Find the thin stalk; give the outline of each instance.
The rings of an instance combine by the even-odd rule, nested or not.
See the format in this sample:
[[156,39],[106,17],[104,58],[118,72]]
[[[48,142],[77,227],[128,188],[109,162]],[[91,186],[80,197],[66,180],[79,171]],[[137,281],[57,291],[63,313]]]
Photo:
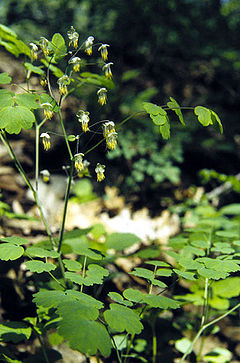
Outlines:
[[44,358],[46,363],[50,363],[49,359],[48,358],[44,344],[41,336],[37,331],[37,330],[34,329],[35,332],[37,336],[40,343],[43,355]]
[[[84,279],[86,272],[86,268],[87,256],[84,256],[83,271],[82,275]],[[82,293],[83,289],[83,284],[81,284],[80,292],[81,291]]]
[[53,249],[55,249],[55,246],[52,234],[49,226],[45,217],[41,206],[38,199],[38,196],[35,190],[27,176],[25,172],[17,158],[13,150],[4,133],[0,131],[0,137],[7,149],[9,153],[9,154],[14,162],[16,167],[26,183],[32,192],[35,202],[39,210],[42,221],[44,225],[49,238],[52,245]]
[[67,210],[69,199],[71,186],[73,174],[74,166],[74,160],[71,160],[70,172],[69,174],[67,187],[65,195],[65,199],[64,206],[63,214],[62,223],[59,235],[58,250],[57,250],[60,254],[63,239],[65,224],[67,212]]
[[216,324],[216,323],[224,318],[240,307],[240,303],[219,317],[208,323],[202,326],[199,330],[195,337],[191,343],[191,344],[181,359],[179,363],[183,363],[186,357],[191,353],[196,342],[203,332],[206,329],[212,325]]
[[39,135],[40,131],[39,127],[36,122],[35,125],[35,187],[36,193],[38,193],[38,189],[39,171]]
[[154,363],[156,363],[157,351],[157,339],[155,325],[155,321],[153,325],[152,323],[152,330],[153,334],[152,343],[152,354],[153,352],[152,361]]
[[60,121],[61,126],[64,136],[68,151],[69,152],[70,160],[74,159],[73,158],[72,152],[70,147],[68,139],[64,125],[61,111],[59,109],[58,113]]
[[133,341],[135,337],[135,334],[133,334],[132,333],[131,338],[128,342],[127,349],[124,360],[124,363],[127,363],[128,356],[132,345]]

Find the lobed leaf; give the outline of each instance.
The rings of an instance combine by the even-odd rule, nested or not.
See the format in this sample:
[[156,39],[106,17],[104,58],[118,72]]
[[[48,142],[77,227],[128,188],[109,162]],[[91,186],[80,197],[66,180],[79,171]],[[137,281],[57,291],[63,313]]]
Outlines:
[[38,66],[34,66],[33,64],[26,62],[25,61],[24,66],[28,71],[29,71],[33,73],[35,73],[40,75],[44,75],[45,73],[43,69],[42,69],[40,65],[40,67]]
[[25,323],[20,321],[10,321],[8,322],[2,322],[0,325],[0,341],[7,342],[18,343],[23,340],[27,340],[30,338],[32,331],[31,327]]
[[184,271],[183,271],[177,269],[172,270],[180,277],[181,277],[185,279],[193,281],[196,280],[195,275],[195,273]]
[[198,119],[198,120],[203,126],[207,126],[211,124],[212,124],[212,115],[210,110],[202,106],[196,106],[194,109],[194,113],[197,115]]
[[123,298],[119,293],[113,292],[111,292],[107,295],[111,298],[110,299],[120,304],[127,306],[131,306],[133,305],[132,302],[125,300]]
[[159,115],[166,116],[167,114],[167,112],[161,107],[152,103],[148,102],[144,102],[143,105],[143,107],[146,111],[148,113],[151,115],[155,115],[155,116]]
[[142,331],[143,327],[142,323],[140,322],[140,318],[134,311],[127,307],[117,304],[113,303],[111,304],[110,305],[110,310],[106,310],[104,313],[104,317],[110,328],[115,331],[120,332],[126,331],[127,333],[132,334],[138,334]]
[[65,266],[65,268],[69,270],[70,271],[81,271],[82,269],[82,264],[77,261],[65,259],[63,259],[63,262]]
[[25,93],[23,94],[19,94],[15,96],[15,101],[19,106],[23,106],[30,109],[36,109],[40,108],[40,104],[36,101],[40,98],[39,97],[37,94],[29,93]]
[[168,102],[167,105],[170,109],[176,113],[181,123],[185,126],[185,124],[181,110],[181,108],[179,104],[177,102],[173,97],[170,97],[171,102]]
[[22,128],[25,129],[30,129],[35,121],[35,117],[33,113],[26,107],[20,106],[9,106],[2,108],[0,111],[0,128],[5,128],[6,131],[11,134],[19,134]]
[[58,258],[60,254],[56,251],[50,250],[52,251],[39,247],[31,246],[26,249],[26,254],[27,254],[33,257],[38,257],[43,258],[45,257]]
[[4,72],[5,73],[0,73],[0,84],[7,84],[11,83],[12,79],[8,74]]
[[138,277],[139,277],[147,279],[151,281],[154,277],[154,273],[150,270],[144,268],[140,268],[136,267],[133,272],[129,273]]
[[50,44],[50,46],[54,54],[54,59],[57,63],[59,61],[66,55],[67,49],[64,38],[62,36],[60,33],[55,33],[52,38],[52,40]]
[[25,238],[13,236],[14,237],[10,237],[0,238],[0,241],[4,242],[8,242],[15,245],[19,245],[28,244],[28,242]]
[[48,262],[44,262],[37,260],[30,260],[32,261],[27,261],[25,264],[27,268],[28,269],[32,272],[40,273],[53,271],[54,270],[56,269],[56,265],[53,264]]
[[180,307],[179,302],[167,297],[158,295],[145,294],[144,297],[144,302],[148,304],[150,306],[155,308],[168,309],[175,309]]
[[134,234],[130,233],[113,233],[109,235],[108,235],[106,239],[106,244],[107,248],[112,249],[119,250],[123,250],[131,246],[136,243],[140,242],[140,238]]
[[151,261],[145,261],[146,264],[155,265],[153,266],[162,267],[167,267],[171,266],[167,263],[163,261],[153,260]]
[[11,243],[4,243],[0,244],[0,259],[6,261],[11,260],[15,260],[21,257],[24,253],[24,249],[22,246],[18,246]]

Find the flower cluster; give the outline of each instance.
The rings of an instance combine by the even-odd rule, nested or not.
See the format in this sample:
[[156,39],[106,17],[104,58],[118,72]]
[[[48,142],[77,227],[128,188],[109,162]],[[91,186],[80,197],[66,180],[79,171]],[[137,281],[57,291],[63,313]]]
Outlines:
[[71,45],[72,43],[73,45],[73,47],[76,48],[78,47],[78,43],[79,35],[75,30],[73,26],[72,25],[70,29],[67,33],[69,40],[70,40],[69,45],[70,47]]
[[89,120],[90,122],[89,116],[89,112],[81,110],[79,110],[76,115],[78,119],[78,120],[81,124],[83,132],[87,132],[89,130],[88,126]]
[[116,148],[117,144],[117,133],[116,131],[114,122],[110,121],[108,121],[103,124],[103,135],[106,141],[107,146],[110,150],[114,150]]

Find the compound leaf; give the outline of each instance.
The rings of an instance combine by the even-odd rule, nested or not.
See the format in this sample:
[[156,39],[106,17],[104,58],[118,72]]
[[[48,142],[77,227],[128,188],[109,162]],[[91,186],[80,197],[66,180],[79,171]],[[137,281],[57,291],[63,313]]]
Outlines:
[[154,116],[159,115],[166,116],[167,114],[167,112],[161,107],[152,103],[148,102],[144,102],[143,105],[143,107],[146,111],[148,113],[151,115],[156,115]]
[[144,294],[140,291],[136,289],[131,288],[124,290],[123,295],[126,299],[127,299],[137,303],[143,303],[144,299]]
[[170,124],[168,120],[168,118],[165,123],[166,124],[161,125],[159,129],[160,129],[160,132],[163,138],[164,139],[166,140],[170,138]]

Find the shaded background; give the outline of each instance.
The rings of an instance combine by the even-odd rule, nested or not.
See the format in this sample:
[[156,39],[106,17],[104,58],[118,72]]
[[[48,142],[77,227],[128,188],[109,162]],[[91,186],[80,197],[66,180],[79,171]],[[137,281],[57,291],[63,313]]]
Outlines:
[[[200,184],[198,173],[202,168],[214,169],[225,174],[238,174],[240,136],[239,127],[239,99],[240,41],[239,37],[240,25],[240,2],[236,0],[223,1],[217,0],[148,0],[107,0],[103,1],[91,0],[76,1],[36,0],[3,0],[0,6],[0,22],[10,27],[26,42],[37,40],[42,36],[50,38],[54,32],[59,32],[65,36],[72,24],[79,33],[82,41],[92,34],[96,40],[110,44],[110,59],[114,64],[113,68],[115,88],[109,92],[109,101],[107,106],[100,111],[91,92],[84,92],[77,95],[86,103],[93,118],[109,119],[119,122],[130,114],[140,110],[142,101],[151,101],[160,105],[165,104],[171,95],[183,106],[203,105],[214,110],[220,115],[224,128],[224,135],[220,135],[212,129],[203,129],[197,122],[192,112],[184,114],[188,128],[183,128],[178,125],[173,114],[172,121],[172,135],[169,142],[163,142],[150,121],[139,117],[128,123],[119,135],[119,148],[108,156],[112,171],[108,178],[108,182],[117,185],[123,193],[136,196],[139,204],[155,209],[164,204],[156,195],[156,191],[163,196],[173,197],[172,191],[175,187],[184,189],[193,184]],[[103,158],[104,150],[98,150],[97,159]],[[215,181],[207,186],[209,190],[217,185]],[[231,198],[239,198],[236,194]]]

